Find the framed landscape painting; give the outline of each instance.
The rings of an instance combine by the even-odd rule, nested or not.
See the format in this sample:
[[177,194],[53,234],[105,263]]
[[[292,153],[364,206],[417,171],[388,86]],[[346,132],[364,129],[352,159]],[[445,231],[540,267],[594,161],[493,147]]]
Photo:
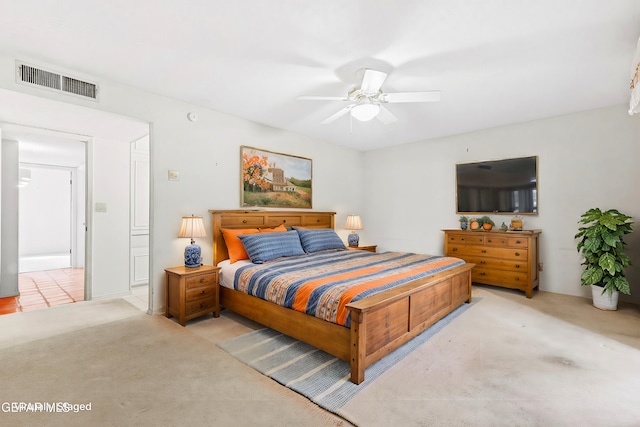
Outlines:
[[277,207],[296,208],[312,208],[312,159],[278,153],[247,146],[241,146],[241,206]]

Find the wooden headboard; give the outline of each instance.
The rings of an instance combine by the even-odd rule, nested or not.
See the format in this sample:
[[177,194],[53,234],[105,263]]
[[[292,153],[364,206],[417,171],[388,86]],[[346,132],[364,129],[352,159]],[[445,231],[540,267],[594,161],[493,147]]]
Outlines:
[[220,228],[234,229],[257,228],[269,228],[276,227],[282,224],[288,227],[293,226],[298,226],[310,228],[334,228],[334,222],[335,212],[293,211],[236,210],[209,210],[212,216],[213,254],[213,262],[215,266],[221,261],[229,258],[227,248]]

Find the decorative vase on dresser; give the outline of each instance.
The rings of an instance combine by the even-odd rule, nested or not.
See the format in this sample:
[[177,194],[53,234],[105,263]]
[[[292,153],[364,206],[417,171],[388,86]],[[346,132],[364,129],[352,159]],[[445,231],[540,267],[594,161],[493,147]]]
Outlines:
[[477,232],[458,230],[443,230],[445,234],[445,255],[459,258],[476,265],[472,271],[472,281],[476,283],[485,284],[520,290],[524,292],[527,298],[532,298],[533,290],[539,286],[539,250],[538,240],[541,230],[530,230],[514,232],[506,231]]

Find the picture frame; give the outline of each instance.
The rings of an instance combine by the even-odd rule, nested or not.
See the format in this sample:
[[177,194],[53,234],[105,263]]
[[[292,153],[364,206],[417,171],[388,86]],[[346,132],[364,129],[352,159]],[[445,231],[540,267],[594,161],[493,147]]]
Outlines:
[[271,151],[248,146],[241,146],[241,174],[240,178],[241,196],[241,206],[292,208],[312,208],[312,160],[308,158]]

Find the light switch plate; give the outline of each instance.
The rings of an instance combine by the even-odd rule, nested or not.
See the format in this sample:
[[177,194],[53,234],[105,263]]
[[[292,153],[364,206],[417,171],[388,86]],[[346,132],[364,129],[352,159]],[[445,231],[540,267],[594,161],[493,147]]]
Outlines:
[[105,203],[95,203],[95,211],[98,212],[107,212],[107,204]]
[[180,171],[170,170],[168,172],[168,179],[171,181],[178,181],[180,178]]

